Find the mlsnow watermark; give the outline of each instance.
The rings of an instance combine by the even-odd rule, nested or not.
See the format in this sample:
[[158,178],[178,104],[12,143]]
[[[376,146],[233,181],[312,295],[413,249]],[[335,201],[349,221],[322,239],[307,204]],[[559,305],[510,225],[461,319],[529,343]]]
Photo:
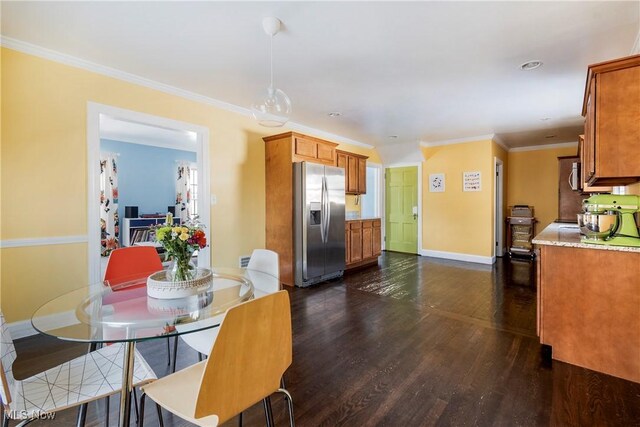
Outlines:
[[10,419],[20,419],[24,420],[25,419],[50,420],[54,420],[56,416],[56,412],[46,412],[40,411],[32,412],[24,410],[18,411],[12,410],[7,413]]

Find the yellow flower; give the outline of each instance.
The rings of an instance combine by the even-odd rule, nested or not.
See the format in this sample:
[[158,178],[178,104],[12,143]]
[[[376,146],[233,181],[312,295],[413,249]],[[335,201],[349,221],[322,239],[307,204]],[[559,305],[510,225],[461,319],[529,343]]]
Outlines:
[[186,233],[183,233],[179,235],[179,239],[183,241],[186,241],[189,237],[190,236]]
[[182,227],[181,231],[183,232],[181,233],[187,233],[189,232],[189,228],[185,227]]
[[182,227],[174,227],[170,230],[174,233],[178,233],[177,234],[182,232]]

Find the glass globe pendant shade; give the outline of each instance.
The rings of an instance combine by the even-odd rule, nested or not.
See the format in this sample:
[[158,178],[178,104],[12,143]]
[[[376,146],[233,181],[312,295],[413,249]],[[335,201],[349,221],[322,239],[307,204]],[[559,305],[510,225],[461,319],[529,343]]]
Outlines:
[[266,127],[281,127],[289,120],[292,109],[291,99],[280,89],[269,87],[262,93],[257,102],[252,103],[252,115],[259,124]]

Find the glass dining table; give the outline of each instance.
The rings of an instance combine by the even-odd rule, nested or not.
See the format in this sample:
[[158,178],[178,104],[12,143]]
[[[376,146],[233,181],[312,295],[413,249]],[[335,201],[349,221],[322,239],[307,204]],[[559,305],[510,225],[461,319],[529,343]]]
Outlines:
[[116,286],[97,285],[84,287],[61,295],[40,307],[32,316],[32,324],[39,332],[62,340],[92,344],[121,342],[125,344],[119,418],[119,426],[129,426],[134,359],[136,342],[169,337],[200,331],[219,326],[224,313],[227,309],[254,297],[254,282],[271,282],[279,280],[268,274],[250,270],[231,268],[212,268],[213,278],[210,285],[196,294],[176,299],[157,299],[147,295],[146,277],[122,281]]

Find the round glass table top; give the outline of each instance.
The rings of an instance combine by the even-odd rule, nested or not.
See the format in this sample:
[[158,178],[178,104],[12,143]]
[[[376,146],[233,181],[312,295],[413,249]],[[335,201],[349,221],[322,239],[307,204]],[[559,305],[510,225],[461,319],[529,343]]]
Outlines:
[[227,268],[212,268],[213,278],[211,283],[207,288],[187,297],[172,299],[157,299],[147,295],[146,277],[121,281],[117,285],[105,286],[103,284],[81,288],[62,295],[41,306],[32,316],[32,324],[39,332],[65,340],[91,343],[137,341],[194,332],[218,326],[223,318],[222,314],[229,308],[254,297],[254,281],[259,284],[279,282],[277,278],[268,274],[251,270]]

